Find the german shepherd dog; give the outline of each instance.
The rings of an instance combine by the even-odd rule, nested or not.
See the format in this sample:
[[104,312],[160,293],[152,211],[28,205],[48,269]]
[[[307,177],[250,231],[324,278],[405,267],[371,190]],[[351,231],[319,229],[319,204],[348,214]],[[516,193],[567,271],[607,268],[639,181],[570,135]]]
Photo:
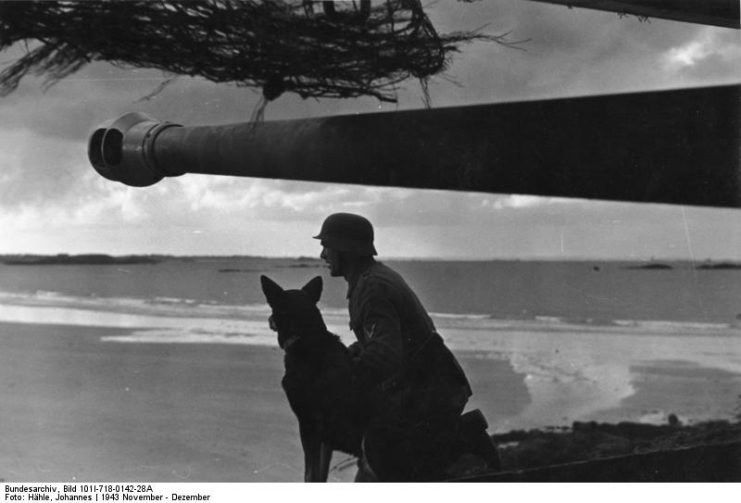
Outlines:
[[285,352],[284,361],[285,373],[281,383],[290,405],[298,420],[305,465],[304,476],[305,482],[323,482],[327,480],[333,450],[337,450],[359,457],[361,452],[364,410],[352,386],[351,357],[349,351],[336,335],[329,333],[317,306],[323,287],[322,278],[317,276],[299,290],[285,290],[267,276],[260,276],[262,289],[272,312],[269,321],[271,328],[277,332],[279,345]]
[[[285,373],[281,383],[290,405],[299,422],[299,430],[305,461],[304,478],[306,482],[323,482],[327,481],[332,452],[338,450],[360,458],[364,432],[367,426],[369,414],[368,405],[354,386],[352,376],[352,358],[350,352],[337,336],[328,331],[317,305],[321,295],[323,285],[321,276],[315,277],[299,290],[285,290],[265,275],[260,278],[263,292],[272,311],[269,321],[271,328],[278,333],[278,344],[284,351]],[[460,444],[454,448],[458,452],[475,454],[491,471],[499,468],[498,454],[486,432],[487,422],[478,409],[461,415],[459,430]],[[378,480],[377,475],[385,472],[384,467],[363,465],[365,469],[370,470],[372,479]]]

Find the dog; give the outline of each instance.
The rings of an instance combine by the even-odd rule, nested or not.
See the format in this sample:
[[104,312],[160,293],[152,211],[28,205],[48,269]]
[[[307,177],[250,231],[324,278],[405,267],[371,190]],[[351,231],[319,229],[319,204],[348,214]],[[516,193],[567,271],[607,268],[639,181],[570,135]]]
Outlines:
[[[279,345],[284,351],[285,374],[281,382],[291,408],[298,420],[300,437],[304,455],[304,481],[309,482],[326,482],[333,450],[337,450],[360,458],[372,480],[381,480],[377,476],[388,471],[382,466],[368,466],[362,454],[363,435],[368,425],[369,409],[363,399],[365,395],[354,388],[351,352],[337,336],[328,331],[317,305],[324,285],[320,276],[315,277],[299,290],[285,290],[274,281],[264,275],[260,278],[263,292],[272,311],[269,321],[271,329],[277,332]],[[477,409],[461,415],[457,432],[460,441],[454,448],[460,455],[471,454],[482,463],[481,467],[491,470],[499,470],[498,453],[486,431],[488,425],[482,413]],[[448,476],[455,478],[456,472],[447,471]]]
[[304,455],[304,481],[309,482],[325,482],[328,476],[332,453],[335,449],[360,458],[363,429],[364,407],[353,387],[350,352],[337,336],[328,331],[317,305],[323,288],[322,277],[316,276],[299,290],[285,290],[265,275],[260,278],[263,292],[272,311],[269,321],[270,327],[277,332],[279,345],[284,351],[285,374],[281,382],[291,408],[298,420],[300,437]]

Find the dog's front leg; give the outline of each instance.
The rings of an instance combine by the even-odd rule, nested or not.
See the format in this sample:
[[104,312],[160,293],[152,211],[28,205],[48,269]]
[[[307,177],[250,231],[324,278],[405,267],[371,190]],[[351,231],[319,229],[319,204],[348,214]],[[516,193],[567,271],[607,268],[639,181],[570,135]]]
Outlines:
[[328,479],[329,467],[330,467],[333,450],[327,443],[321,441],[319,452],[319,474],[322,481],[326,482]]
[[[299,429],[301,441],[304,453],[304,459],[305,465],[304,478],[305,482],[326,482],[328,474],[329,459],[326,460],[326,470],[324,467],[323,445],[321,439],[318,420],[299,420]],[[328,458],[332,455],[330,450],[330,456],[325,456]]]

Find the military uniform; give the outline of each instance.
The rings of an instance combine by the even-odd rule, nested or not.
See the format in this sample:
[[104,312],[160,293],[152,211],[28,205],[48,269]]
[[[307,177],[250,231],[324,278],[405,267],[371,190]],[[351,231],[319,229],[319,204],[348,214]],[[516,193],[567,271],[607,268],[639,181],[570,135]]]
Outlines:
[[458,419],[472,391],[462,369],[437,332],[431,319],[415,294],[399,274],[380,262],[373,261],[355,277],[349,279],[348,297],[351,328],[359,341],[353,345],[355,377],[359,388],[367,395],[370,406],[367,431],[364,442],[365,457],[370,465],[388,467],[388,473],[378,474],[383,480],[429,480],[440,476],[440,470],[453,454],[445,446],[455,444],[453,437]]

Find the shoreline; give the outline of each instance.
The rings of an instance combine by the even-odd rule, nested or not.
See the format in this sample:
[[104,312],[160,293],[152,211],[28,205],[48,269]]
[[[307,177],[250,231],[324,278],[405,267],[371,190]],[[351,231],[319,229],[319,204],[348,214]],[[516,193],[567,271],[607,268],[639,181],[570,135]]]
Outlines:
[[[607,262],[597,266],[588,262],[446,262],[410,261],[393,264],[415,289],[428,312],[446,316],[473,316],[495,320],[526,320],[559,319],[585,325],[618,324],[623,320],[642,322],[660,321],[691,324],[697,323],[731,325],[741,328],[741,313],[736,299],[741,295],[739,271],[716,270],[698,271],[689,263],[672,271],[624,269],[625,262]],[[286,287],[297,287],[318,274],[326,279],[321,303],[324,311],[346,311],[346,284],[328,279],[325,268],[290,267],[304,262],[269,259],[228,259],[219,261],[165,261],[158,264],[105,267],[80,266],[40,267],[13,267],[0,265],[4,278],[0,299],[3,303],[56,307],[104,309],[155,313],[186,312],[222,315],[229,311],[239,318],[265,304],[259,285],[259,275],[267,274]],[[223,274],[224,269],[238,270],[240,274]]]
[[[473,257],[449,256],[445,257],[425,256],[387,256],[384,261],[391,262],[529,262],[554,263],[621,263],[632,264],[641,263],[650,264],[661,263],[697,265],[704,264],[716,264],[741,266],[741,259],[734,257],[706,257],[699,259],[688,257],[655,256],[641,257],[601,257],[579,256],[570,257],[552,256],[539,256],[523,257],[519,256],[501,257]],[[158,262],[169,260],[176,261],[216,261],[239,260],[258,260],[318,264],[322,267],[323,261],[317,256],[296,255],[274,256],[232,254],[216,255],[187,255],[160,253],[143,253],[125,254],[96,251],[90,251],[82,253],[6,253],[0,254],[0,264],[10,261],[29,260],[58,260],[62,263],[67,260],[98,258],[154,260]]]

